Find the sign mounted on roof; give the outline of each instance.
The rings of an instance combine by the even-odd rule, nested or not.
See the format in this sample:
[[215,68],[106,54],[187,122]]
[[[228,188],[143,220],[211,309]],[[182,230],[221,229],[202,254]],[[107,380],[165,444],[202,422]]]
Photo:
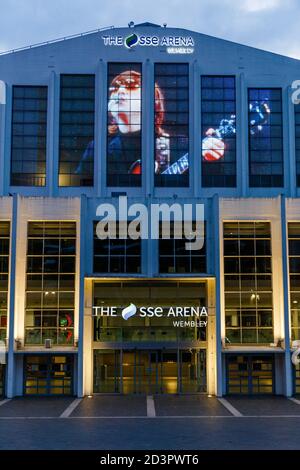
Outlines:
[[169,36],[143,35],[137,35],[135,32],[127,36],[114,36],[108,35],[102,36],[103,41],[105,46],[115,46],[124,47],[128,49],[131,49],[137,46],[148,47],[166,47],[167,52],[170,54],[190,54],[194,52],[194,39],[190,36],[175,36],[173,35]]

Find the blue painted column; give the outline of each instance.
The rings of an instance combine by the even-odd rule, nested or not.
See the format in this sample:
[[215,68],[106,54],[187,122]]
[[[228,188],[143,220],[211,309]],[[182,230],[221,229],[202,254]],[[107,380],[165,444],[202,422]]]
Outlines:
[[283,121],[285,122],[284,129],[284,138],[285,164],[285,185],[288,189],[287,193],[291,197],[297,197],[297,178],[295,168],[296,170],[296,160],[295,137],[295,112],[294,105],[292,102],[292,94],[294,90],[289,86],[283,96],[283,106],[286,111],[287,119]]
[[10,177],[10,163],[11,141],[12,115],[12,113],[7,111],[12,109],[12,86],[7,84],[6,85],[6,98],[5,96],[6,101],[3,126],[4,124],[3,134],[4,138],[2,148],[3,154],[2,152],[3,164],[2,168],[3,170],[3,188],[0,188],[3,190],[3,194],[6,195],[9,193]]
[[77,396],[82,398],[83,394],[83,356],[84,334],[84,290],[85,270],[86,234],[87,228],[86,224],[87,208],[87,200],[85,195],[82,195],[80,205],[80,251],[79,256],[80,256],[79,279],[79,315],[78,338],[78,358],[77,365],[78,363],[77,378]]
[[282,254],[283,276],[283,289],[284,311],[284,333],[285,337],[284,341],[285,355],[285,368],[284,372],[285,376],[285,395],[290,397],[293,393],[293,387],[292,368],[290,348],[290,331],[289,296],[289,283],[288,278],[289,274],[288,265],[288,236],[287,232],[286,209],[286,200],[284,196],[281,196],[281,220],[282,228],[281,226],[282,240]]
[[220,250],[219,227],[220,223],[219,204],[219,198],[216,193],[213,198],[213,218],[214,222],[213,226],[214,234],[215,260],[216,291],[216,382],[216,392],[217,396],[222,396],[223,394],[222,378],[223,374],[222,367],[222,353],[221,330],[221,290],[220,283],[221,279],[220,268]]
[[[5,157],[4,159],[5,151],[5,141],[6,121],[5,123],[6,117],[6,89],[7,85],[0,79],[0,164],[1,168],[4,168],[5,162]],[[0,194],[2,195],[4,192],[4,174],[3,170],[0,174]]]
[[6,390],[6,394],[9,399],[15,396],[15,372],[14,349],[14,335],[15,313],[15,293],[16,259],[17,237],[18,202],[18,195],[14,193],[13,201],[11,227],[10,250],[10,263],[9,286],[9,327],[8,350],[8,363],[7,367]]

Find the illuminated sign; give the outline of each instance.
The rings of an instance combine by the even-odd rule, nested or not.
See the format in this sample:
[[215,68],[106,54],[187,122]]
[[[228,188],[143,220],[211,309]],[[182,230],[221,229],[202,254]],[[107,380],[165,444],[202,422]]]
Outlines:
[[[123,308],[116,306],[93,306],[93,317],[117,317],[122,316],[123,320],[127,320],[131,317],[137,314],[140,317],[170,317],[174,318],[185,317],[194,317],[202,319],[202,324],[201,326],[207,326],[208,309],[204,306],[178,306],[170,307],[154,306],[156,307],[148,306],[142,306],[138,307],[131,302],[127,307]],[[204,316],[207,320],[203,320]]]
[[114,36],[108,35],[102,36],[103,41],[105,46],[113,46],[126,47],[127,49],[131,49],[136,46],[157,47],[166,47],[168,53],[173,54],[190,54],[194,52],[194,39],[190,36],[164,36],[160,37],[155,35],[138,35],[135,33],[133,33],[126,37],[120,36]]
[[[164,318],[163,328],[165,328],[167,322],[169,327],[176,329],[177,328],[192,328],[196,338],[205,340],[206,336],[206,329],[208,326],[208,309],[204,306],[148,306],[138,306],[131,302],[126,308],[116,305],[113,306],[109,305],[93,306],[92,314],[94,325],[94,341],[103,341],[103,331],[106,327],[106,322],[102,322],[104,318],[110,318],[110,326],[114,325],[113,320],[122,318],[126,321],[130,320],[129,326],[134,330],[137,326],[140,332],[140,328],[145,329],[146,324],[141,325],[140,320],[136,323],[134,317],[143,318]],[[152,335],[151,323],[149,329]],[[147,335],[143,338],[147,340]],[[139,340],[143,339],[140,335]]]

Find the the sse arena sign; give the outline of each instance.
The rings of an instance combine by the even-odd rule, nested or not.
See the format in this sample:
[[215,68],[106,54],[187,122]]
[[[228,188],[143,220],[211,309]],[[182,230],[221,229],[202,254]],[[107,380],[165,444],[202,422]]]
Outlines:
[[131,49],[136,46],[149,47],[166,47],[168,53],[173,54],[190,54],[194,52],[194,39],[190,36],[164,36],[160,37],[155,35],[140,35],[133,33],[126,37],[120,36],[114,36],[108,35],[102,36],[103,41],[105,46],[117,46],[126,47],[127,49]]

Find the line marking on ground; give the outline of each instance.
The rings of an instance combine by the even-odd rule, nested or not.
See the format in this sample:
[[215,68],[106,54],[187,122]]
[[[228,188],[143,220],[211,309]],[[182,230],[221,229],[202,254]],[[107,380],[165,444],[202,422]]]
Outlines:
[[243,417],[243,414],[238,411],[233,405],[224,398],[218,398],[219,401],[233,416],[238,417]]
[[63,412],[60,416],[60,418],[69,418],[71,414],[76,408],[82,400],[82,398],[76,398]]
[[147,417],[152,417],[150,418],[156,417],[156,412],[155,408],[154,397],[152,395],[148,395],[147,398]]
[[[231,415],[214,415],[216,416],[208,415],[201,415],[195,416],[191,415],[185,416],[157,416],[156,414],[155,418],[156,420],[163,419],[183,419],[187,420],[194,419],[234,419],[238,417]],[[143,419],[147,420],[150,418],[147,416],[70,416],[67,420],[83,419],[87,420],[92,419],[103,419],[101,420],[110,419]],[[0,416],[0,420],[55,420],[55,419],[59,420],[61,418],[58,416],[22,416],[17,417],[15,416]],[[295,415],[242,415],[238,418],[247,419],[279,419],[283,418],[286,419],[293,418],[300,419],[300,414]]]
[[54,419],[60,419],[60,417],[58,416],[51,416],[47,417],[43,416],[6,416],[0,416],[0,420],[31,420],[35,419],[39,420]]
[[[196,416],[190,415],[184,416],[156,415],[155,418],[158,419],[207,419],[233,419],[238,416],[230,415],[194,415]],[[138,419],[146,419],[149,417],[143,416],[72,416],[68,419],[133,419],[131,418]],[[300,414],[298,415],[242,415],[237,417],[241,418],[246,418],[244,419],[251,418],[257,419],[274,418],[300,418]]]
[[3,399],[5,400],[0,401],[0,406],[1,406],[10,401],[12,400],[9,398],[7,399]]
[[297,404],[298,405],[300,405],[300,400],[295,399],[297,398],[292,397],[288,397],[289,400]]

